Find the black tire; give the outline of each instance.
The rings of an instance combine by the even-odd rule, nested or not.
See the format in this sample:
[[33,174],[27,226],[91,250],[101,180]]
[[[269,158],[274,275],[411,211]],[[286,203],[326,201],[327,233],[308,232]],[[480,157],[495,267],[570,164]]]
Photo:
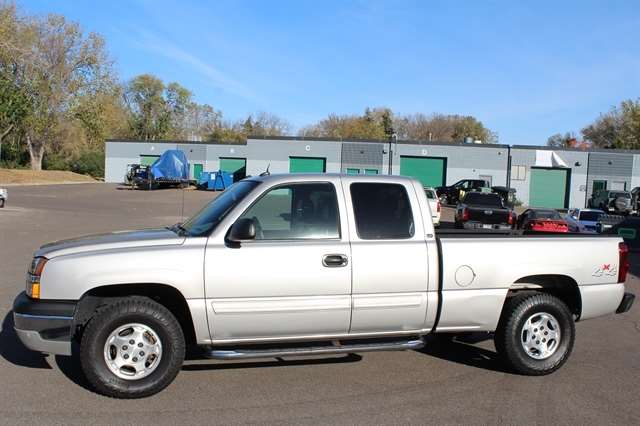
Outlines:
[[5,204],[5,200],[4,199],[0,199],[0,208],[4,208]]
[[[514,372],[525,375],[537,376],[550,374],[561,367],[570,356],[575,341],[575,328],[573,316],[567,306],[558,298],[549,294],[533,292],[524,292],[511,297],[505,304],[499,324],[494,337],[496,349],[503,360]],[[537,359],[527,353],[522,342],[523,338],[523,329],[527,320],[537,314],[550,314],[559,324],[560,337],[556,343],[555,350],[551,355],[544,359]]]
[[[120,299],[99,309],[89,322],[82,335],[80,346],[80,360],[82,369],[88,381],[98,393],[115,398],[138,398],[150,396],[162,390],[172,382],[181,368],[185,354],[185,342],[182,329],[173,314],[163,306],[148,298],[135,296]],[[162,348],[162,355],[156,368],[147,376],[139,379],[129,380],[119,377],[110,370],[105,359],[105,344],[109,335],[119,327],[130,323],[141,324],[150,328],[158,335]]]

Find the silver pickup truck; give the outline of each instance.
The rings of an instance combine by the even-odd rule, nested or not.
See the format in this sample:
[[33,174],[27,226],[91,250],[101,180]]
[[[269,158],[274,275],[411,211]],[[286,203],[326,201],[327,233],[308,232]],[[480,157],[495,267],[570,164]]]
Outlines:
[[495,330],[495,346],[513,372],[530,375],[549,374],[564,364],[572,351],[575,333],[574,321],[630,310],[634,298],[624,287],[628,266],[626,246],[619,237],[525,235],[513,233],[434,232],[428,201],[418,180],[392,176],[355,176],[320,174],[296,174],[247,178],[233,185],[186,222],[167,228],[97,235],[46,244],[37,251],[27,274],[27,288],[14,302],[15,329],[22,342],[33,350],[64,355],[77,355],[87,379],[98,392],[121,399],[148,396],[166,387],[180,371],[187,345],[199,346],[206,357],[217,359],[240,359],[422,348],[426,334]]

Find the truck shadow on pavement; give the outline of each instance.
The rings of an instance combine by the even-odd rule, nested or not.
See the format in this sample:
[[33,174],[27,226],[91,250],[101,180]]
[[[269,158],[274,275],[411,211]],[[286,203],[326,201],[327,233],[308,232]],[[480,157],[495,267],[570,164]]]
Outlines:
[[19,339],[14,329],[13,311],[9,311],[5,316],[2,323],[2,329],[0,332],[0,356],[12,364],[22,367],[44,369],[52,369],[46,360],[46,356],[40,353],[32,351],[25,347]]
[[504,365],[496,352],[476,346],[474,344],[494,338],[490,333],[467,333],[458,335],[449,334],[433,335],[427,336],[425,347],[417,352],[444,360],[486,370],[507,373],[511,373]]
[[[182,366],[182,371],[209,371],[233,369],[265,368],[270,367],[281,367],[299,365],[334,364],[334,363],[357,362],[363,358],[355,354],[351,354],[335,358],[286,360],[278,359],[273,361],[229,362],[220,362],[216,363],[206,359],[201,356],[198,348],[194,348],[187,351],[185,359],[187,363]],[[57,366],[66,377],[77,385],[91,392],[95,392],[86,379],[81,369],[77,353],[77,346],[73,347],[74,354],[72,357],[66,356],[56,356],[55,361]],[[203,361],[201,363],[191,363],[191,362]]]

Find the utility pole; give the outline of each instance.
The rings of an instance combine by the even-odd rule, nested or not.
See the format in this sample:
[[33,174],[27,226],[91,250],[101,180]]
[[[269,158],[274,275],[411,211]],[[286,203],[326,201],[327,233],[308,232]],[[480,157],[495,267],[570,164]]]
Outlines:
[[397,148],[397,134],[394,132],[389,138],[389,149],[388,151],[389,155],[388,170],[388,174],[392,176],[392,169],[393,159],[394,147],[392,147],[392,142]]

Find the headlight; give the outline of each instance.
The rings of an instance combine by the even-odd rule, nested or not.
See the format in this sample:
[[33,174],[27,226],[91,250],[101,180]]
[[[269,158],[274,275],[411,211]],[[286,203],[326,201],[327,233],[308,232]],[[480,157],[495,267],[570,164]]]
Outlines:
[[45,265],[48,259],[44,257],[35,257],[32,261],[29,268],[27,275],[26,282],[26,294],[30,297],[37,299],[40,298],[40,279]]

